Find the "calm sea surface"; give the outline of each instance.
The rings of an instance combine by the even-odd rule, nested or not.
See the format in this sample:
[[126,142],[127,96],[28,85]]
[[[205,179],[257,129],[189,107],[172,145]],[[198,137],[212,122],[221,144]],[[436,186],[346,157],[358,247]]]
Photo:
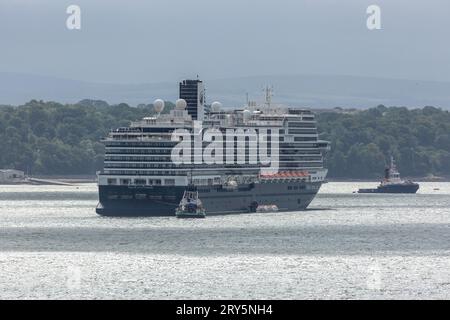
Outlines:
[[417,195],[364,195],[351,193],[359,187],[375,187],[378,183],[331,183],[324,185],[308,211],[303,212],[251,214],[211,217],[201,220],[180,220],[175,218],[106,218],[97,216],[94,210],[97,203],[96,185],[84,185],[77,187],[55,186],[0,186],[0,299],[26,298],[59,299],[129,299],[307,299],[328,298],[332,299],[403,298],[423,299],[434,298],[450,299],[450,183],[422,183]]

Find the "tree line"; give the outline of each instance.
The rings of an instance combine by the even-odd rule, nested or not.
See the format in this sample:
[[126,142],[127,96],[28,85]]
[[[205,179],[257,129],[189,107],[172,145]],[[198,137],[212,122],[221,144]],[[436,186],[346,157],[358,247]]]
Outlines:
[[330,112],[319,112],[318,117],[318,126],[321,139],[331,141],[331,150],[327,159],[329,170],[329,176],[335,178],[379,178],[383,176],[383,170],[390,160],[391,155],[395,158],[399,170],[403,176],[418,177],[433,176],[450,176],[450,112],[429,106],[419,109],[410,109],[403,107],[386,107],[381,105],[375,108],[361,111],[337,110]]
[[[320,139],[331,141],[331,150],[327,158],[330,178],[348,178],[369,179],[380,178],[391,155],[396,158],[399,169],[404,176],[421,177],[429,175],[450,176],[450,115],[448,111],[432,107],[425,107],[421,109],[409,109],[402,107],[379,107],[360,111],[354,110],[338,109],[318,112],[317,117]],[[129,125],[130,121],[134,121],[154,113],[152,105],[141,105],[136,108],[125,104],[109,105],[104,101],[84,100],[76,104],[64,104],[33,100],[21,106],[0,106],[0,168],[12,168],[22,170],[31,175],[57,175],[94,174],[103,167],[104,146],[101,141],[111,129]],[[173,108],[173,103],[167,103],[166,112]]]
[[102,101],[84,100],[74,105],[63,105],[58,103],[33,100],[20,107],[6,106],[0,107],[0,156],[0,168],[11,168],[22,170],[30,175],[61,175],[92,174],[101,169],[103,165],[104,147],[101,141],[108,133],[112,129],[123,126],[128,126],[131,121],[140,119],[152,113],[152,105],[146,105],[136,108],[131,107],[126,104],[110,105]]

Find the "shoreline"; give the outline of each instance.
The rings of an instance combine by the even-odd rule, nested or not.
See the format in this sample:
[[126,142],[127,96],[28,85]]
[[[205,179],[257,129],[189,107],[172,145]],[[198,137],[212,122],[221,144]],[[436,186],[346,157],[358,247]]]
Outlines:
[[[433,178],[425,177],[417,177],[419,178],[414,178],[404,179],[407,180],[411,180],[415,182],[450,182],[450,177],[437,177]],[[379,180],[373,179],[363,179],[343,178],[329,178],[331,179],[326,179],[327,182],[379,182],[383,179],[377,179]]]
[[68,178],[64,178],[34,177],[27,177],[22,180],[17,180],[5,182],[0,182],[0,185],[51,185],[72,186],[76,186],[82,184],[89,184],[98,182],[93,178],[76,178],[72,177]]
[[[11,182],[1,182],[0,186],[15,185],[33,185],[40,186],[38,185],[72,186],[97,183],[96,179],[74,178],[64,178],[52,179],[32,178],[32,180],[28,180]],[[325,183],[378,183],[382,180],[356,179],[327,179]],[[427,182],[432,183],[446,183],[450,182],[450,178],[434,179],[420,178],[412,179],[412,180],[419,183],[423,183]]]

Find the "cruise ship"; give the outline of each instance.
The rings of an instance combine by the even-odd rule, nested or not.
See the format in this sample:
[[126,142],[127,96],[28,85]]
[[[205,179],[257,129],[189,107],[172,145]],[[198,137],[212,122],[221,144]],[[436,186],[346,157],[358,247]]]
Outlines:
[[319,139],[315,117],[310,110],[277,105],[272,102],[272,89],[267,87],[261,103],[249,101],[240,109],[225,109],[218,101],[206,106],[204,82],[197,80],[184,80],[179,83],[179,97],[173,109],[166,113],[164,100],[157,99],[154,103],[155,114],[124,127],[113,130],[103,140],[105,147],[104,169],[98,173],[99,202],[96,211],[99,215],[112,216],[174,216],[185,191],[195,189],[208,215],[261,212],[258,208],[270,206],[280,211],[298,211],[306,209],[318,192],[327,175],[325,157],[330,143]]

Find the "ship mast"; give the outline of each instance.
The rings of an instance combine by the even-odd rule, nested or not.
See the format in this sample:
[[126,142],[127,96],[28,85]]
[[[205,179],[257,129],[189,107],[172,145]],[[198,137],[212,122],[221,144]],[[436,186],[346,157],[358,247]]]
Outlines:
[[273,94],[273,87],[266,86],[265,90],[264,88],[265,96],[265,104],[269,109],[271,106]]

